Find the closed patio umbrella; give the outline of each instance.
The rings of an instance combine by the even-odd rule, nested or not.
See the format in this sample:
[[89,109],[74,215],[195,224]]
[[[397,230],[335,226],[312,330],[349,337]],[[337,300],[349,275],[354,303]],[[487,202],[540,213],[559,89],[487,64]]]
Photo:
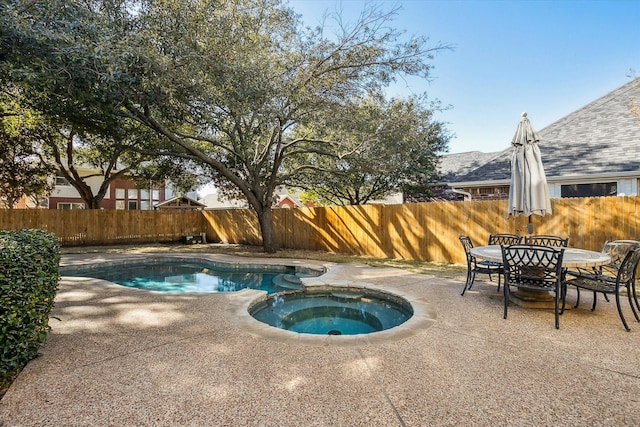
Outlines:
[[[547,182],[538,145],[540,138],[528,119],[525,111],[518,125],[512,141],[514,147],[511,162],[511,175],[509,195],[509,214],[514,216],[523,215],[528,216],[531,225],[530,215],[534,214],[543,216],[552,213]],[[530,224],[528,228],[530,235],[533,231]]]

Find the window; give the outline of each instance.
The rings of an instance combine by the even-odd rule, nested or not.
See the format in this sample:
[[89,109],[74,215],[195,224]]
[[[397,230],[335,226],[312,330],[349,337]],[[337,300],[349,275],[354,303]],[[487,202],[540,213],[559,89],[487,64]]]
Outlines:
[[136,201],[128,201],[127,208],[129,210],[137,210],[138,208],[138,202]]
[[127,198],[131,200],[132,199],[137,200],[138,198],[138,190],[136,189],[128,189],[128,191]]
[[153,190],[152,193],[152,197],[154,201],[160,200],[160,191],[158,190]]
[[117,200],[115,206],[116,210],[124,210],[125,208],[125,202],[122,200]]
[[57,209],[65,210],[80,209],[84,209],[85,207],[84,203],[63,202],[59,202],[61,203],[57,203]]
[[117,199],[124,199],[125,197],[125,189],[119,188],[118,187],[115,191],[115,195]]
[[607,183],[578,184],[566,185],[561,185],[561,197],[565,198],[574,197],[614,196],[617,195],[617,182],[611,182]]
[[55,185],[58,186],[68,186],[70,185],[68,181],[63,175],[59,174],[57,174],[55,178]]

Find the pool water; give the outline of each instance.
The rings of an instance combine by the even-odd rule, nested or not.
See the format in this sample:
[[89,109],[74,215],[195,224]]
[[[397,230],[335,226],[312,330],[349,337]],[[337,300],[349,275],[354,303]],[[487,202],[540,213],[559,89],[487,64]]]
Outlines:
[[[146,264],[120,265],[101,268],[67,268],[62,270],[62,276],[89,277],[105,280],[129,287],[154,291],[174,293],[187,292],[213,293],[218,292],[232,292],[244,289],[254,289],[261,290],[271,293],[282,291],[291,287],[279,286],[278,283],[285,285],[292,282],[291,276],[296,277],[303,277],[308,275],[295,272],[293,268],[269,266],[268,270],[262,269],[223,267],[206,263],[183,262],[167,262]],[[288,277],[289,281],[282,281],[283,276]]]
[[249,308],[250,314],[257,320],[278,328],[300,333],[331,335],[346,335],[365,334],[390,329],[403,323],[413,315],[413,310],[408,302],[399,297],[380,292],[373,292],[367,289],[341,289],[337,287],[320,287],[316,289],[307,288],[303,291],[284,292],[273,295]]

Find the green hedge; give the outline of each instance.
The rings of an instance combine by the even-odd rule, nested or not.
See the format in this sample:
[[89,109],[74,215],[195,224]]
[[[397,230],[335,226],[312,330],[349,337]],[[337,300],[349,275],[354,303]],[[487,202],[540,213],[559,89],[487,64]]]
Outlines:
[[37,356],[39,347],[43,343],[50,328],[48,323],[50,312],[53,306],[60,276],[60,247],[56,236],[41,230],[25,230],[0,231],[0,385],[6,384],[32,359]]

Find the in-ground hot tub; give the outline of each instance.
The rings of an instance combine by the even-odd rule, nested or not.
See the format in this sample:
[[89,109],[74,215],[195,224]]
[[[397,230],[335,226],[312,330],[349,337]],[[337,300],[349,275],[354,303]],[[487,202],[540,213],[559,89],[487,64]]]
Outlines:
[[255,319],[274,327],[300,333],[327,335],[352,335],[373,333],[393,328],[407,321],[413,314],[413,308],[407,300],[391,293],[369,288],[322,285],[309,287],[300,290],[275,293],[253,303],[249,308],[250,315]]

